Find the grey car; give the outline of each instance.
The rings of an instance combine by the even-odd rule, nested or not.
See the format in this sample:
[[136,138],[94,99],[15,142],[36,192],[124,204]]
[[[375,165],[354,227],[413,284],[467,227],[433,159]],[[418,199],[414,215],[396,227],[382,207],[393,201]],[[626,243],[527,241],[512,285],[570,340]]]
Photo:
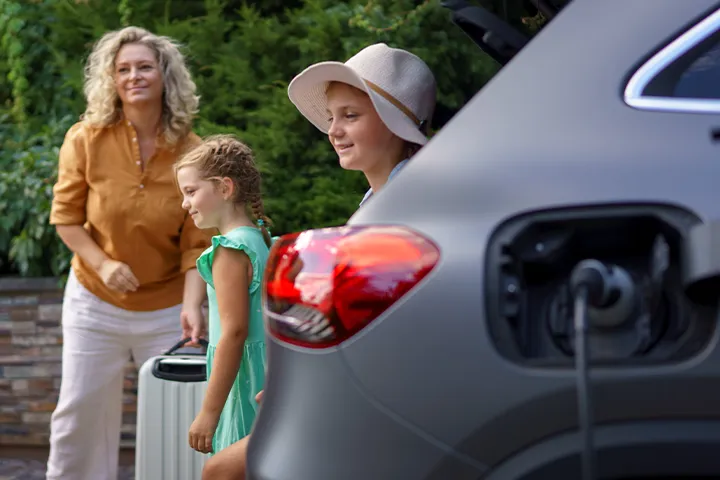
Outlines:
[[[344,227],[309,231],[283,237],[273,247],[264,283],[269,362],[266,391],[248,451],[249,480],[578,479],[720,478],[720,351],[717,326],[720,291],[720,0],[572,0],[529,42],[478,7],[449,3],[455,21],[484,49],[506,65],[383,190],[364,205]],[[553,16],[551,2],[541,5]]]

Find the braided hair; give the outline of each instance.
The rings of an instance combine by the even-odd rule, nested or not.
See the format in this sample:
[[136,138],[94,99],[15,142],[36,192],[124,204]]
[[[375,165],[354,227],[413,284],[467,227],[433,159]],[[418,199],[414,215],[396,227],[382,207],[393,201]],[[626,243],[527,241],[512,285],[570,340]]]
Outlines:
[[210,180],[228,177],[233,183],[234,189],[233,203],[245,205],[247,215],[258,227],[262,233],[266,245],[270,248],[272,241],[269,229],[272,225],[271,220],[266,216],[261,191],[261,174],[256,164],[252,150],[246,145],[231,135],[213,135],[205,139],[202,143],[185,154],[174,166],[175,174],[182,168],[190,166],[195,167],[203,178]]

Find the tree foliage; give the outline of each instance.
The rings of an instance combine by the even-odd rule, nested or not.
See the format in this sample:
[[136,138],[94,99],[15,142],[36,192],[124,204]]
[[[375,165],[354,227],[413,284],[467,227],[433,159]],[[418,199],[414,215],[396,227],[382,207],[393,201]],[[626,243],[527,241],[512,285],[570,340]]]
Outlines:
[[[181,41],[201,97],[201,110],[196,122],[197,134],[234,133],[254,149],[263,172],[267,211],[276,224],[274,234],[343,223],[357,206],[366,185],[361,174],[341,170],[325,137],[300,116],[286,96],[287,85],[294,75],[314,62],[330,59],[343,61],[368,44],[382,42],[415,52],[429,64],[438,81],[439,103],[434,124],[435,130],[443,126],[495,72],[498,67],[449,21],[449,14],[437,0],[357,0],[342,2],[327,0],[31,0],[0,0],[0,229],[0,273],[18,273],[22,275],[57,275],[67,270],[69,254],[47,222],[56,173],[57,153],[65,131],[83,111],[82,68],[93,42],[107,31],[134,24]],[[490,0],[483,2],[500,14],[518,6],[520,0]]]

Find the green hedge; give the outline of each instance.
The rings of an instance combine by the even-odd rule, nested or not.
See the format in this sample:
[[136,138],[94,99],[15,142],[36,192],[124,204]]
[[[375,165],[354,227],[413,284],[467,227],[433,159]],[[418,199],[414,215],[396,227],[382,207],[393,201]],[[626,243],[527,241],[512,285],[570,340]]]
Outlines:
[[[201,135],[223,132],[236,134],[255,150],[264,174],[268,212],[276,225],[274,234],[343,223],[355,209],[366,187],[362,174],[341,170],[326,138],[299,115],[286,96],[287,85],[294,75],[313,62],[329,59],[344,60],[368,44],[380,41],[415,52],[428,62],[438,78],[439,101],[434,128],[439,128],[495,73],[497,66],[449,22],[449,13],[436,1],[419,2],[402,0],[336,2],[329,0],[282,1],[160,0],[2,0],[0,4],[0,210],[0,274],[59,275],[67,269],[69,254],[47,223],[58,150],[66,129],[76,120],[84,105],[81,93],[82,67],[93,41],[106,31],[131,23],[176,38],[185,45],[186,54],[201,95],[201,109],[195,130]],[[487,0],[486,4],[502,6],[502,0]]]

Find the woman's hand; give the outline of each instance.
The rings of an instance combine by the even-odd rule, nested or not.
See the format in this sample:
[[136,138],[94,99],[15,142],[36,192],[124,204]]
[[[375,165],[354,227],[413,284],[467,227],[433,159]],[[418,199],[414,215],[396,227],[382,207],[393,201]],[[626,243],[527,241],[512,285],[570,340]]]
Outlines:
[[201,410],[192,424],[189,431],[189,441],[190,447],[199,452],[206,454],[212,452],[212,440],[216,430],[219,419],[217,415],[208,414],[205,410]]
[[255,396],[255,400],[258,404],[261,403],[264,394],[264,390],[262,390]]
[[98,273],[102,280],[108,288],[123,293],[132,292],[136,291],[139,286],[139,282],[128,265],[112,259],[105,259],[101,264]]
[[201,307],[187,308],[183,307],[181,314],[181,325],[183,332],[183,338],[191,338],[191,341],[185,345],[187,346],[199,346],[198,339],[206,335],[206,321]]

